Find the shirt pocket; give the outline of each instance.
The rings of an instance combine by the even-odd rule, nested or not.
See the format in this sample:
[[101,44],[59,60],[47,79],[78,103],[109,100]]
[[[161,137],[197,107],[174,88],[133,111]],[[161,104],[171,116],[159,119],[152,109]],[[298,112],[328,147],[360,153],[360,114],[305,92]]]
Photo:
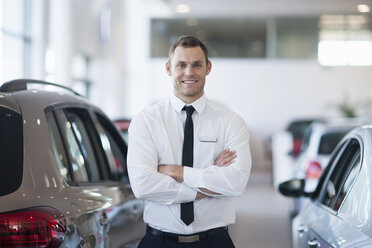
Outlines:
[[217,157],[223,150],[223,141],[221,137],[217,135],[213,134],[207,134],[205,135],[200,135],[194,138],[196,138],[195,142],[197,146],[197,154],[194,154],[195,158],[197,159],[196,164],[201,166],[202,167],[206,167],[212,165],[215,161]]

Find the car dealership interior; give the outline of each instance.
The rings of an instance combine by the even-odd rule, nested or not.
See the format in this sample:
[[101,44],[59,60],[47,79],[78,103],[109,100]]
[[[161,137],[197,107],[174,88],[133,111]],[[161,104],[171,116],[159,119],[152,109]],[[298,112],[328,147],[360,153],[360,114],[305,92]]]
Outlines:
[[[252,159],[251,173],[246,190],[242,196],[235,198],[236,210],[236,224],[228,228],[236,248],[340,247],[372,247],[368,246],[345,246],[341,243],[330,243],[324,235],[319,243],[305,246],[293,241],[294,200],[279,193],[279,184],[296,176],[293,168],[306,148],[290,130],[290,125],[297,121],[308,120],[306,127],[312,122],[333,123],[353,119],[352,128],[372,123],[372,52],[372,0],[123,0],[0,0],[0,84],[16,79],[28,79],[43,80],[70,88],[101,109],[112,120],[126,120],[125,132],[132,118],[147,106],[172,94],[173,90],[172,78],[166,72],[169,47],[181,34],[194,35],[207,44],[212,68],[206,79],[205,94],[208,98],[233,110],[243,118],[249,128]],[[325,170],[328,161],[321,165],[312,159],[312,167],[319,170],[318,179]],[[121,248],[136,247],[137,239],[133,244],[121,244]],[[369,231],[363,239],[372,242],[372,235]],[[333,142],[332,150],[344,136]],[[300,138],[307,137],[304,126]],[[341,205],[340,211],[348,206],[346,202]]]

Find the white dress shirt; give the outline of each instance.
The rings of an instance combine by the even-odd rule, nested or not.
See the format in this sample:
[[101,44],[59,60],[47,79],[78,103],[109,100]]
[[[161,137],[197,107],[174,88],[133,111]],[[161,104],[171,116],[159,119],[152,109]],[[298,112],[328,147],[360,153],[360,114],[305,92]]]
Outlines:
[[[182,164],[183,131],[186,114],[182,109],[185,104],[175,96],[162,100],[152,105],[134,117],[129,128],[128,165],[128,171],[132,188],[136,197],[145,200],[144,221],[152,227],[167,232],[182,234],[190,234],[207,230],[213,228],[229,225],[235,222],[235,207],[231,197],[240,195],[245,190],[251,167],[251,160],[248,129],[243,119],[233,112],[209,100],[204,95],[192,104],[196,111],[192,115],[194,127],[194,167],[184,167],[184,182],[180,183],[168,176],[158,173],[157,169],[159,164]],[[194,201],[194,221],[187,227],[180,218],[180,203]],[[218,155],[226,149],[236,151],[237,158],[231,166],[221,167],[213,165]],[[206,188],[221,195],[195,200],[198,188]]]

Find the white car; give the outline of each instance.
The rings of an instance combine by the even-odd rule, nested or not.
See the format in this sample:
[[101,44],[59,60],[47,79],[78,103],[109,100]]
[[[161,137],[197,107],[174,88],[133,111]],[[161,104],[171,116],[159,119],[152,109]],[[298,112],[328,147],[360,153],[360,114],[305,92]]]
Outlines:
[[294,164],[300,152],[301,146],[306,128],[316,119],[297,119],[290,122],[288,126],[285,130],[275,133],[272,137],[272,152],[273,174],[273,184],[276,188],[279,183],[293,178],[293,170]]
[[372,189],[371,185],[372,181],[372,126],[364,126],[355,129],[345,136],[333,152],[331,158],[320,179],[315,191],[310,193],[305,191],[306,180],[302,179],[296,179],[283,183],[279,186],[279,190],[283,195],[295,197],[306,196],[309,200],[293,220],[292,225],[292,234],[293,248],[317,247],[324,248],[334,247],[345,248],[363,248],[372,247]]
[[315,189],[318,180],[324,168],[327,164],[333,150],[339,142],[347,133],[358,125],[355,120],[341,119],[336,120],[328,120],[313,122],[306,130],[301,148],[301,152],[295,162],[294,171],[294,178],[305,178],[307,181],[305,191],[311,192]]
[[[61,92],[55,90],[65,88],[50,83],[32,80],[17,80],[3,84],[0,88],[0,234],[0,247],[121,247],[140,238],[146,230],[142,220],[143,206],[141,201],[135,199],[130,186],[126,169],[126,154],[127,146],[115,126],[101,110],[70,90]],[[29,89],[29,85],[46,86],[49,90]]]

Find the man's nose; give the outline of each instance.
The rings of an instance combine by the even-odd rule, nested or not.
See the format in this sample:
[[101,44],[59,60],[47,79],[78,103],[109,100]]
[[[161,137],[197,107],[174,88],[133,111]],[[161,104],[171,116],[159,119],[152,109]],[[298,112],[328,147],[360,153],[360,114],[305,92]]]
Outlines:
[[185,75],[192,75],[193,72],[192,67],[193,66],[187,66],[185,70]]

